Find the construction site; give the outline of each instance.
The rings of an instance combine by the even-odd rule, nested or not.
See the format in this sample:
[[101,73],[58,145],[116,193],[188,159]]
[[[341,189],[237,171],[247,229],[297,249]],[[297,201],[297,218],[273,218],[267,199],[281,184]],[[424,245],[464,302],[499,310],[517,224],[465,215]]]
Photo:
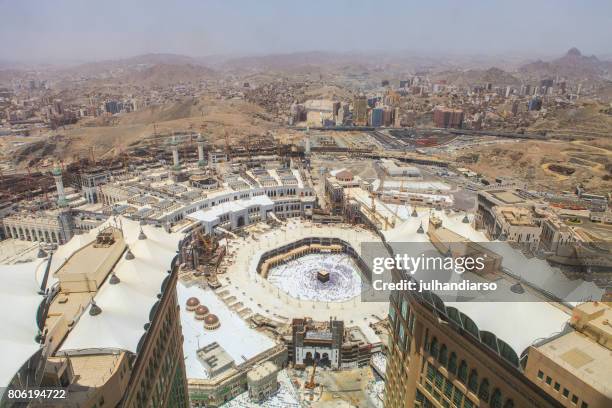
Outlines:
[[[480,242],[496,239],[481,232],[488,215],[476,206],[478,197],[486,195],[484,187],[468,191],[461,187],[472,181],[448,163],[415,147],[444,140],[434,135],[419,136],[382,134],[356,136],[355,144],[340,146],[342,138],[305,130],[300,140],[285,144],[269,134],[249,137],[245,145],[237,146],[223,133],[221,146],[213,144],[211,135],[189,132],[150,135],[114,160],[97,160],[93,151],[89,159],[65,165],[58,161],[48,170],[21,177],[40,188],[13,189],[7,181],[2,229],[6,242],[21,250],[21,259],[43,257],[107,226],[130,222],[172,236],[177,246],[177,294],[183,338],[183,350],[189,397],[192,406],[249,406],[256,399],[270,407],[327,406],[341,401],[354,406],[381,407],[384,399],[385,370],[390,328],[388,301],[369,301],[377,296],[370,282],[371,268],[363,246],[377,244],[391,255],[402,242],[423,242],[439,253],[449,252],[443,241]],[[516,255],[504,255],[485,279],[530,279],[528,271],[519,271]],[[500,194],[506,200],[490,212],[510,240],[520,239],[501,220],[511,212],[500,205],[520,205],[526,193]],[[591,292],[604,296],[606,290],[582,281],[573,283],[571,294]],[[532,228],[531,235],[540,234],[541,224],[512,222],[512,227]],[[590,209],[595,211],[599,196],[590,196]],[[3,254],[3,259],[14,261],[20,257]],[[367,148],[364,137],[373,143]]]

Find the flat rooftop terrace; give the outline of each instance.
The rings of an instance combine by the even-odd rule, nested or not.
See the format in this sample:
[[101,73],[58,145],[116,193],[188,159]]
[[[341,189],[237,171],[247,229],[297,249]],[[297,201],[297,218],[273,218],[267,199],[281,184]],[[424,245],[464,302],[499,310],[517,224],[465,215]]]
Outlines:
[[514,193],[510,191],[501,191],[499,192],[492,192],[490,193],[491,195],[499,200],[504,202],[508,204],[515,204],[520,203],[525,201],[525,200]]
[[570,372],[575,376],[593,387],[605,395],[612,396],[612,366],[610,363],[610,350],[604,347],[578,331],[573,331],[544,344],[537,348],[541,353]]
[[61,292],[88,291],[94,291],[99,287],[118,260],[126,246],[121,231],[113,228],[107,228],[97,235],[96,240],[88,244],[73,253],[55,273],[60,282]]

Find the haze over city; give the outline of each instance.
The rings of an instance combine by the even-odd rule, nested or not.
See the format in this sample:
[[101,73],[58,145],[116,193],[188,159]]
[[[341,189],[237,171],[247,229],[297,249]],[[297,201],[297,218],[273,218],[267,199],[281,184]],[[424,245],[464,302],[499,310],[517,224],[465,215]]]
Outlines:
[[169,0],[108,1],[0,1],[0,408],[163,408],[612,408],[612,4],[608,1],[367,1],[349,0],[305,1]]
[[257,2],[247,1],[205,1],[189,0],[174,2],[163,1],[93,2],[73,0],[45,1],[0,1],[0,14],[4,17],[0,29],[0,59],[10,61],[45,62],[78,62],[125,57],[148,53],[173,53],[193,56],[286,53],[310,51],[361,52],[402,51],[430,54],[482,54],[499,55],[506,53],[527,57],[551,57],[575,45],[587,55],[611,55],[609,40],[612,36],[612,4],[608,1],[515,1],[511,2],[445,1],[311,1],[304,3],[277,0]]

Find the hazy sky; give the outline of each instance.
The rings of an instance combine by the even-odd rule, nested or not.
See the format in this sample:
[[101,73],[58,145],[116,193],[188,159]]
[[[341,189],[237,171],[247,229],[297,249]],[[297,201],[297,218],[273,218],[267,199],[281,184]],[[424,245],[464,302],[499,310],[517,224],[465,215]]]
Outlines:
[[120,57],[152,52],[185,54],[189,55],[282,53],[314,50],[347,51],[400,50],[498,55],[507,52],[535,55],[556,55],[575,45],[586,54],[612,54],[612,1],[608,0],[438,0],[370,0],[300,0],[122,0],[0,0],[0,60],[87,60]]

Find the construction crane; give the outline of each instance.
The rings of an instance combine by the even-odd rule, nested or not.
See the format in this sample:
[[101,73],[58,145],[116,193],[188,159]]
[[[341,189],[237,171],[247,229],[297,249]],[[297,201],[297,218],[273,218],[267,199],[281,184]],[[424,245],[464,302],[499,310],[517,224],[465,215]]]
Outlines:
[[315,378],[316,368],[317,366],[316,359],[313,364],[313,368],[310,379],[309,381],[305,383],[305,388],[310,389],[314,389],[316,385],[314,380]]
[[404,180],[402,179],[400,183],[399,191],[398,196],[398,202],[396,205],[395,210],[393,216],[392,227],[394,228],[396,224],[398,213],[401,201],[401,195],[403,188]]
[[230,151],[229,136],[227,131],[225,129],[224,131],[225,149],[225,151],[228,161],[230,157]]
[[371,209],[374,214],[376,213],[376,209],[375,196],[374,192],[372,192],[370,193],[371,201]]
[[253,135],[249,134],[248,133],[246,141],[247,159],[247,163],[246,167],[247,169],[251,161],[251,136]]
[[206,249],[208,253],[214,253],[214,252],[217,248],[216,242],[215,240],[211,238],[207,238],[202,234],[201,230],[197,229],[196,232],[198,238],[202,244],[202,246]]

